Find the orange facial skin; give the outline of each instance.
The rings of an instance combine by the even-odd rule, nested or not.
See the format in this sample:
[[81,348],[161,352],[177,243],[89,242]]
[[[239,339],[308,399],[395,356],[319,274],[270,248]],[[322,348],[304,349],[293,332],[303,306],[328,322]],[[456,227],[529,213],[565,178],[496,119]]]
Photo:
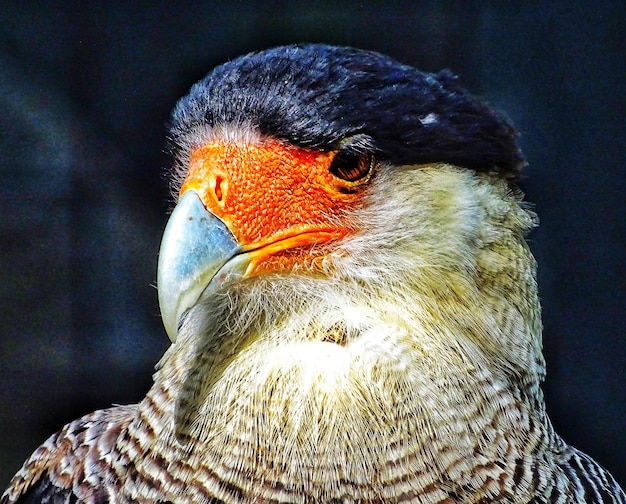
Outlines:
[[336,152],[319,152],[290,145],[270,139],[257,142],[217,142],[204,145],[191,152],[188,172],[180,191],[181,195],[188,190],[195,190],[206,208],[224,221],[245,251],[251,254],[251,261],[247,274],[270,270],[283,270],[312,264],[323,253],[319,245],[344,236],[352,230],[345,217],[356,204],[360,196],[358,192],[345,191],[345,182],[328,171]]

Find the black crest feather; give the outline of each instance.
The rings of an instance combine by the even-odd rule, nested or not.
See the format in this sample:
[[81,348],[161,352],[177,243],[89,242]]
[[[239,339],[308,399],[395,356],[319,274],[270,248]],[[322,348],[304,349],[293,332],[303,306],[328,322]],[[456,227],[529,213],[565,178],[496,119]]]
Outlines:
[[371,150],[379,158],[398,164],[414,164],[426,162],[445,162],[477,170],[497,170],[506,176],[515,177],[525,162],[516,142],[517,132],[506,119],[462,89],[450,71],[431,74],[397,62],[381,54],[352,48],[321,45],[292,45],[246,55],[217,67],[205,78],[193,86],[189,94],[179,102],[173,113],[171,134],[175,142],[200,125],[217,126],[223,124],[252,124],[263,134],[283,139],[299,146],[325,150],[354,145],[357,150]]

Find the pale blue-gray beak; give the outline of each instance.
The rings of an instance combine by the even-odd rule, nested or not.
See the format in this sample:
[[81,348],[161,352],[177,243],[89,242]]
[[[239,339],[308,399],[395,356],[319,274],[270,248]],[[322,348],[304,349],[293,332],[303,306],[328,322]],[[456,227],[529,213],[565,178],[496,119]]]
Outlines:
[[198,302],[207,289],[217,288],[225,282],[242,275],[248,263],[244,258],[228,261],[237,255],[240,249],[236,239],[223,222],[213,214],[207,211],[196,192],[191,189],[183,194],[168,221],[163,236],[159,255],[157,277],[158,296],[163,323],[171,341],[175,342],[180,322],[185,313]]

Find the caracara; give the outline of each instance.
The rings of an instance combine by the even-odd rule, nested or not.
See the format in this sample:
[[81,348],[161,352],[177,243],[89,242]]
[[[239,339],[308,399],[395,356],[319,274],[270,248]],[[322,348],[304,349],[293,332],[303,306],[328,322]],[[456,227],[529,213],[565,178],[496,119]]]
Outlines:
[[100,410],[75,421],[47,440],[23,466],[0,501],[4,503],[479,503],[626,503],[626,496],[605,469],[558,437],[547,417],[540,386],[545,370],[541,349],[541,326],[534,260],[524,238],[536,221],[515,184],[524,159],[516,143],[516,130],[503,117],[465,92],[450,72],[427,74],[376,53],[341,47],[304,45],[281,47],[241,57],[216,68],[180,101],[173,112],[170,133],[174,162],[172,185],[178,200],[165,231],[158,266],[158,291],[164,325],[172,343],[154,373],[154,384],[140,404]]

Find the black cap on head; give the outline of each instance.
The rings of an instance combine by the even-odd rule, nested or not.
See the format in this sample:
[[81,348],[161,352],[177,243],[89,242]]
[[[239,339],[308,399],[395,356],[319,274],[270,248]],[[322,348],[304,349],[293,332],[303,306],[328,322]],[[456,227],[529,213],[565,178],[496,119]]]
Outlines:
[[413,164],[429,162],[444,162],[477,170],[495,170],[514,178],[524,164],[524,158],[516,143],[517,131],[502,116],[464,91],[456,82],[456,77],[447,71],[436,74],[425,73],[380,54],[352,48],[321,45],[296,45],[280,47],[244,56],[217,67],[205,78],[193,86],[189,94],[181,100],[173,112],[171,132],[174,143],[201,125],[211,127],[227,124],[251,124],[263,134],[280,138],[299,146],[325,150],[342,148],[373,151],[379,158],[397,164]]

